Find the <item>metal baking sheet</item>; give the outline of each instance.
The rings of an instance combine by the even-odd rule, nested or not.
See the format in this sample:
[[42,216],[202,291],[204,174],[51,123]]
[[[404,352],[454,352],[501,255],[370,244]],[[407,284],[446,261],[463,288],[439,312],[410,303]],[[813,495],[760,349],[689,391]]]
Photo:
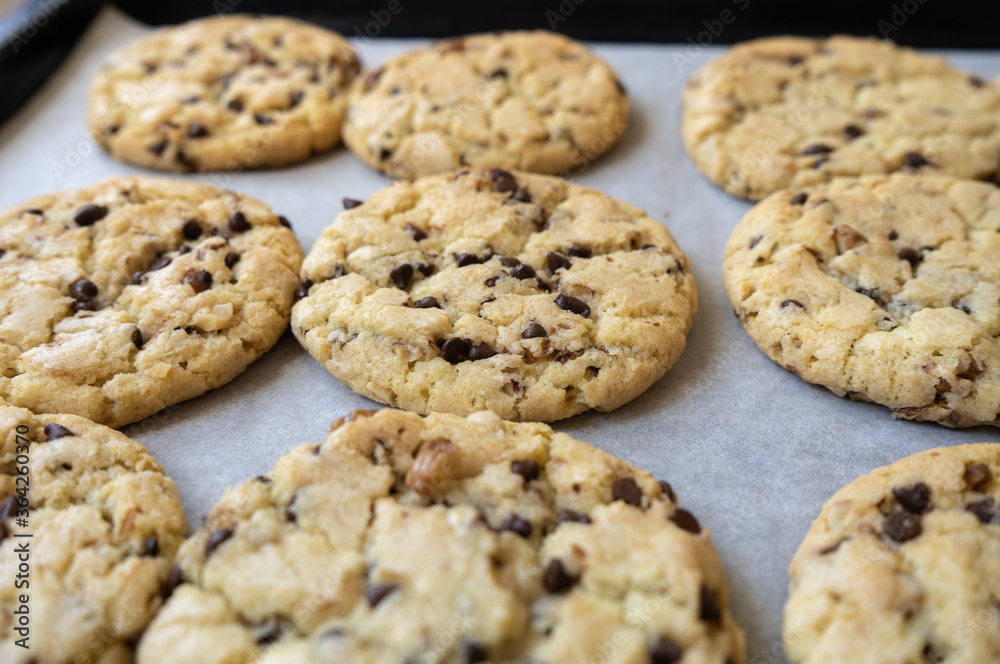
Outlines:
[[[723,51],[722,46],[697,47],[693,41],[682,46],[594,44],[593,49],[617,69],[633,100],[631,123],[621,143],[610,153],[572,176],[576,182],[602,190],[642,208],[668,226],[692,261],[699,292],[699,310],[683,357],[667,376],[633,402],[611,413],[587,413],[554,424],[555,428],[593,444],[672,483],[681,500],[711,530],[732,587],[733,612],[748,634],[748,660],[754,664],[782,663],[780,631],[788,562],[825,499],[852,478],[907,455],[937,446],[984,441],[1000,442],[1000,431],[990,428],[959,430],[895,420],[880,406],[849,402],[783,371],[758,351],[731,313],[721,284],[721,252],[732,228],[751,206],[727,195],[702,178],[684,152],[680,132],[680,94],[694,70]],[[356,408],[375,407],[327,374],[287,332],[277,346],[230,384],[125,428],[123,432],[147,445],[177,482],[190,525],[198,524],[226,487],[267,471],[282,454],[298,444],[322,439],[333,419]],[[84,127],[89,80],[105,54],[149,30],[114,10],[106,9],[48,85],[0,133],[0,208],[53,190],[83,186],[108,176],[151,173],[113,160],[97,148]],[[263,200],[290,219],[306,251],[340,210],[342,197],[363,199],[389,183],[342,147],[298,166],[274,171],[192,175],[188,178],[238,190]],[[388,57],[421,45],[423,41],[370,39],[355,43],[365,64],[373,65]],[[945,54],[957,65],[992,80],[1000,71],[1000,52],[953,52]]]

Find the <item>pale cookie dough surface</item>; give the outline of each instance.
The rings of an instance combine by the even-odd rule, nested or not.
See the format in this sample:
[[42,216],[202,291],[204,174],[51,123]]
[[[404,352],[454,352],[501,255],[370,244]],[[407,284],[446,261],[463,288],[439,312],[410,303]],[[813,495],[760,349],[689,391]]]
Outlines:
[[340,35],[309,24],[287,18],[236,16],[201,19],[153,33],[112,54],[96,74],[90,91],[88,125],[97,142],[115,157],[145,167],[183,172],[277,167],[301,161],[338,143],[347,104],[347,88],[361,67],[354,51]]
[[731,305],[750,336],[771,359],[807,381],[828,387],[836,394],[886,405],[899,418],[934,421],[955,427],[1000,423],[1000,189],[990,184],[950,178],[897,174],[838,180],[828,185],[777,192],[750,210],[734,231],[724,253],[724,282]]
[[907,171],[980,179],[996,179],[1000,170],[1000,86],[951,67],[941,58],[929,56],[879,40],[838,36],[827,39],[776,37],[742,43],[697,72],[684,91],[683,136],[690,156],[704,176],[736,196],[758,200],[781,188],[823,183],[834,177]]
[[[169,591],[173,560],[185,536],[186,523],[175,486],[146,448],[116,431],[72,415],[35,415],[27,410],[0,404],[0,586],[0,660],[6,664],[132,664],[135,642],[163,603],[164,594]],[[14,643],[25,635],[17,632],[22,595],[28,595],[29,631],[26,650]],[[28,547],[27,560],[16,550]],[[26,465],[30,472],[26,477],[18,471]],[[27,562],[28,572],[18,571],[22,562]],[[27,527],[17,524],[18,519],[27,517]],[[19,502],[27,496],[27,509]]]
[[293,308],[293,334],[323,366],[357,392],[381,402],[420,412],[436,411],[463,414],[489,409],[510,420],[553,421],[593,408],[609,411],[633,399],[661,377],[679,358],[696,309],[696,292],[688,261],[667,230],[637,209],[602,193],[552,177],[493,170],[472,170],[397,183],[357,207],[342,212],[315,245],[303,265],[302,299]]
[[394,58],[359,76],[352,89],[351,104],[344,127],[344,141],[350,149],[373,168],[396,177],[411,179],[464,166],[516,169],[544,173],[561,173],[591,161],[614,145],[628,125],[629,100],[615,72],[581,44],[555,33],[536,31],[476,35],[449,40]]
[[62,412],[80,415],[117,428],[228,382],[271,347],[286,329],[303,253],[292,231],[263,203],[233,192],[199,184],[142,178],[112,178],[86,188],[38,197],[0,213],[0,395],[13,404],[39,412]]
[[980,444],[936,449],[911,456],[860,478],[838,491],[829,501],[804,540],[790,567],[791,583],[785,613],[785,642],[789,657],[796,664],[884,664],[913,663],[984,664],[1000,660],[1000,444]]
[[611,664],[736,664],[746,662],[742,632],[729,613],[726,578],[708,533],[688,511],[679,508],[671,486],[588,445],[536,423],[512,424],[484,411],[466,419],[438,413],[425,417],[397,410],[357,411],[333,424],[326,441],[300,446],[279,460],[271,472],[228,490],[178,556],[184,579],[139,645],[138,664],[198,661],[206,664],[351,663],[418,662],[425,664],[464,664],[475,662],[557,664],[603,660]]

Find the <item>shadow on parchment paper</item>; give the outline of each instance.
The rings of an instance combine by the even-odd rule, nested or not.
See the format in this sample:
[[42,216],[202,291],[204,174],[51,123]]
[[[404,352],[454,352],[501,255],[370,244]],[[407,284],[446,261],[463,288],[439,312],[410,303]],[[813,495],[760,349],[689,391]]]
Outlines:
[[633,163],[642,146],[649,138],[651,129],[645,108],[639,106],[632,99],[630,111],[629,123],[617,144],[605,153],[598,156],[595,160],[576,169],[567,174],[568,179],[572,180],[585,173],[596,173],[606,169],[625,168],[627,164]]

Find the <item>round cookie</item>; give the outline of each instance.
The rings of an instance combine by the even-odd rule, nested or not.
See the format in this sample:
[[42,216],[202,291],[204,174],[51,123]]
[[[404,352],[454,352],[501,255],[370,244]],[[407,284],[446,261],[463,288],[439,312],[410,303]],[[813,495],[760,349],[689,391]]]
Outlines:
[[629,100],[613,69],[579,43],[558,34],[542,31],[474,35],[445,41],[395,58],[359,76],[353,87],[344,132],[345,145],[372,167],[395,177],[411,179],[462,167],[495,167],[545,173],[561,173],[590,162],[616,144],[628,124]]
[[357,207],[343,211],[318,240],[303,265],[302,299],[293,307],[292,330],[302,344],[325,368],[355,391],[381,402],[419,412],[439,411],[463,415],[488,409],[509,420],[553,421],[593,408],[608,411],[636,398],[680,358],[696,307],[696,290],[689,263],[667,230],[636,208],[598,192],[554,177],[480,169],[396,183]]
[[760,349],[777,363],[807,381],[825,386],[839,395],[886,405],[899,418],[933,421],[952,427],[1000,424],[1000,189],[990,184],[944,177],[897,174],[837,180],[827,185],[777,192],[751,209],[735,229],[726,248],[723,267],[726,292],[738,318]]
[[140,444],[111,429],[72,415],[37,415],[0,403],[0,645],[0,660],[7,664],[123,664],[132,662],[135,642],[158,610],[169,587],[173,561],[187,528],[177,491],[156,460]]
[[207,185],[142,178],[112,178],[86,188],[38,197],[0,213],[0,397],[32,411],[74,413],[117,428],[228,382],[271,347],[286,329],[303,253],[287,222],[259,201]]
[[996,179],[1000,170],[1000,86],[950,67],[942,58],[923,55],[882,40],[838,36],[826,39],[772,37],[736,45],[720,58],[702,67],[688,83],[683,96],[683,138],[693,161],[708,179],[735,195],[756,201],[779,189],[827,182],[834,177],[907,171],[979,179]]
[[512,424],[487,411],[464,418],[438,413],[425,417],[389,409],[355,412],[334,422],[326,441],[300,446],[279,460],[272,471],[229,490],[177,556],[185,584],[178,587],[139,645],[138,664],[190,661],[221,663],[421,662],[431,664],[606,661],[610,663],[740,664],[746,661],[742,632],[729,613],[726,578],[708,533],[689,512],[679,507],[670,486],[588,445],[536,423]]
[[358,58],[346,40],[336,33],[293,19],[237,15],[200,19],[152,33],[112,54],[96,74],[90,91],[88,125],[98,144],[118,159],[149,168],[177,171],[208,171],[285,166],[337,145],[347,105],[347,88],[360,69]]
[[851,482],[830,499],[808,533],[790,567],[791,582],[784,623],[784,640],[789,658],[794,664],[896,664],[900,662],[947,662],[951,664],[981,664],[999,661],[1000,647],[1000,444],[978,444],[931,450],[904,459]]

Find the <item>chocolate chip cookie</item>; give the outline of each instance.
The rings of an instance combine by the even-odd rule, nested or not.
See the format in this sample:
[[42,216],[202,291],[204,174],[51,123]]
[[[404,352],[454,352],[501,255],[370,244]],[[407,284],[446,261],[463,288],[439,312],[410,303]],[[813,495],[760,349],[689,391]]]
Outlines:
[[178,554],[181,584],[139,644],[138,663],[321,662],[461,664],[472,662],[589,662],[614,651],[607,661],[700,664],[745,663],[742,632],[729,613],[726,579],[709,534],[689,511],[682,509],[669,485],[588,445],[536,423],[513,424],[485,411],[465,418],[437,413],[425,418],[397,410],[359,411],[335,421],[325,441],[300,446],[279,460],[272,471],[229,490]]
[[298,302],[293,309],[293,332],[306,349],[333,374],[357,392],[381,402],[420,412],[436,411],[463,414],[489,409],[510,420],[553,421],[593,408],[609,411],[633,399],[657,380],[680,358],[696,307],[696,292],[688,261],[665,228],[634,207],[603,194],[553,177],[479,168],[398,183],[340,214],[317,242],[304,263]]
[[347,105],[347,88],[360,69],[359,60],[345,39],[333,32],[289,18],[238,16],[204,18],[153,33],[112,54],[96,74],[90,94],[88,127],[99,144],[118,159],[151,168],[176,171],[206,171],[285,166],[337,145]]
[[796,664],[892,664],[900,662],[947,662],[951,664],[979,664],[998,661],[1000,654],[1000,444],[981,444],[935,449],[902,460],[860,478],[838,491],[829,501],[807,535],[790,567],[791,583],[785,611],[784,638],[789,658]]
[[740,44],[696,73],[684,92],[683,135],[689,154],[704,176],[736,196],[758,200],[779,189],[823,183],[834,177],[902,171],[996,180],[1000,171],[1000,86],[951,67],[942,58],[923,55],[882,40],[838,36],[827,39],[773,37]]
[[953,427],[1000,424],[1000,189],[990,184],[941,176],[896,174],[835,180],[831,184],[779,191],[751,209],[734,231],[725,250],[724,279],[729,300],[748,334],[769,357],[808,382],[825,386],[839,395],[886,405],[899,418],[934,421]]
[[561,173],[590,162],[616,144],[628,124],[629,100],[614,70],[579,43],[552,32],[538,31],[475,35],[439,42],[427,48],[396,57],[359,76],[353,87],[344,132],[344,143],[371,167],[395,177],[410,179],[467,166],[518,169],[543,173]]
[[269,349],[286,329],[303,253],[286,220],[255,199],[206,185],[144,178],[112,178],[86,188],[38,197],[0,213],[0,395],[11,403],[34,411],[77,414],[117,428],[228,382]]
[[142,445],[109,428],[72,415],[40,415],[0,403],[0,660],[7,664],[103,664],[132,662],[135,642],[160,607],[169,586],[174,557],[184,538],[186,523],[174,484]]

